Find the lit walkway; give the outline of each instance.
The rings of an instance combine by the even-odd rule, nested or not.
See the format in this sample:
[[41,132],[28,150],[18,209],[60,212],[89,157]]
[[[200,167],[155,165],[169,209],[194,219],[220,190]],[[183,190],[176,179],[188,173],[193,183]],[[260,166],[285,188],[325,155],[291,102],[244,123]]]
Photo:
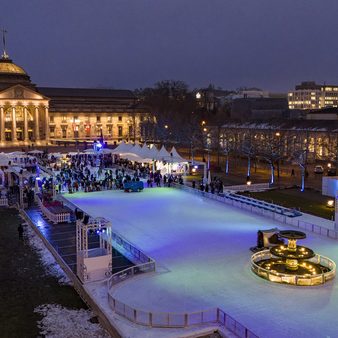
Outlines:
[[[37,207],[32,207],[26,212],[43,235],[52,245],[75,274],[76,272],[76,227],[75,223],[67,224],[69,223],[53,224],[49,222],[49,221],[42,217],[41,213]],[[117,251],[113,247],[112,256],[113,254],[112,267],[113,265],[112,272],[114,273],[124,269],[132,265],[132,263],[124,257]],[[89,249],[94,248],[99,246],[98,236],[94,233],[88,235],[88,243]]]

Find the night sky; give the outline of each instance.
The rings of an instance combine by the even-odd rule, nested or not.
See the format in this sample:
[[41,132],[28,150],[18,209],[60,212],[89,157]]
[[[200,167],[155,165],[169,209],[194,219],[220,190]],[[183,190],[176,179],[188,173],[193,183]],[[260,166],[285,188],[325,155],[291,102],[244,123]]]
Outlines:
[[234,89],[241,86],[256,87],[273,91],[286,91],[293,88],[295,84],[305,80],[338,84],[338,0],[150,0],[0,0],[0,26],[7,29],[7,49],[11,58],[28,72],[35,84],[43,86],[127,88],[131,89],[153,85],[157,81],[166,79],[183,80],[192,88],[207,86],[211,83],[226,89]]

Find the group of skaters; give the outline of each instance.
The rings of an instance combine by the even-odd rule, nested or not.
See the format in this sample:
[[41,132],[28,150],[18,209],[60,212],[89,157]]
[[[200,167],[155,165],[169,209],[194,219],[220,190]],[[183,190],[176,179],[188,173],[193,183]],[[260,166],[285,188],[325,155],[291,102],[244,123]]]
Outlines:
[[[222,194],[223,192],[223,181],[220,179],[222,178],[214,177],[213,177],[210,183],[205,183],[203,179],[199,181],[199,186],[198,188],[202,191],[209,193],[209,192],[213,194]],[[192,181],[192,188],[196,189],[196,182],[194,181]]]
[[183,179],[181,175],[175,175],[171,174],[167,175],[163,175],[159,172],[150,172],[149,175],[147,182],[147,186],[151,188],[154,186],[159,187],[163,186],[166,187],[171,187],[173,183],[184,184]]

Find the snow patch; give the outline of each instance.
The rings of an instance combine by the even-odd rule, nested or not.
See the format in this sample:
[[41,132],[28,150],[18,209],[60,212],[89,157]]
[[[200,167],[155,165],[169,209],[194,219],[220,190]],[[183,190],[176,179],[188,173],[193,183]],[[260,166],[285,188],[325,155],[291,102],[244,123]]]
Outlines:
[[57,277],[59,285],[71,285],[71,282],[65,273],[55,260],[53,256],[46,247],[42,241],[37,235],[34,231],[27,223],[23,223],[24,227],[24,233],[31,247],[33,247],[37,252],[44,267],[46,271],[47,275]]
[[89,320],[95,316],[90,310],[78,309],[69,309],[57,304],[43,304],[34,309],[34,312],[43,316],[42,320],[38,321],[38,326],[40,330],[40,334],[48,338],[108,338],[111,336],[97,323],[93,323]]

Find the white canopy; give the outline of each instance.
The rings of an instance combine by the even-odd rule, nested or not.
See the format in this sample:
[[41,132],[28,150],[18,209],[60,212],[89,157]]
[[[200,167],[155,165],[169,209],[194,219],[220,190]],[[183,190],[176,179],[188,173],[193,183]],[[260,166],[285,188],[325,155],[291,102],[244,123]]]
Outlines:
[[56,158],[62,158],[63,156],[63,154],[59,153],[50,153],[49,155],[48,153],[48,158],[51,158],[52,156]]
[[172,147],[172,148],[170,152],[170,156],[166,158],[164,158],[167,162],[176,163],[188,163],[189,161],[181,157],[175,148],[176,147]]
[[10,162],[10,158],[6,155],[4,154],[0,154],[0,166],[8,166],[9,160]]
[[35,150],[28,151],[29,154],[43,154],[43,151],[35,149]]
[[139,144],[135,144],[131,149],[130,152],[131,152],[141,157],[142,148]]
[[100,148],[99,154],[111,154],[115,151],[112,149],[106,148],[102,148],[101,150]]
[[143,162],[143,158],[133,153],[123,153],[122,155],[121,153],[121,158],[131,160],[129,161]]
[[166,160],[165,159],[170,157],[170,153],[168,152],[164,146],[163,144],[161,148],[158,152],[156,156],[156,159],[160,161]]
[[9,155],[14,156],[18,156],[25,155],[25,152],[19,151],[15,151],[8,154]]
[[130,153],[133,146],[134,145],[130,143],[128,144],[123,141],[112,151],[112,153],[117,154]]

